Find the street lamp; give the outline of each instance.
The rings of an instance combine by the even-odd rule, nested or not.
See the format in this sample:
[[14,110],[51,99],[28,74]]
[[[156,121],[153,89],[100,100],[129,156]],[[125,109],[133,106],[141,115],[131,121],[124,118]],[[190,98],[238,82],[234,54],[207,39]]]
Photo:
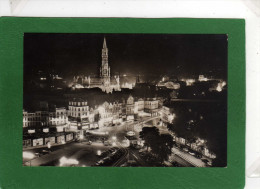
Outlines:
[[51,145],[51,144],[52,143],[48,142],[47,146],[50,152]]
[[23,158],[30,159],[30,160],[26,161],[30,163],[30,167],[31,165],[31,161],[34,157],[35,159],[35,155],[33,153],[29,152],[23,152]]
[[97,155],[100,156],[101,154],[101,150],[97,150]]

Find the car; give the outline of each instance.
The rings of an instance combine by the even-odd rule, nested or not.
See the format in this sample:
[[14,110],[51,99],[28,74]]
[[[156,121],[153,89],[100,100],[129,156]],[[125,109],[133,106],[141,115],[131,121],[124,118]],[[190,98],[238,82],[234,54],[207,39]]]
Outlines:
[[188,152],[189,150],[187,148],[183,148],[183,151]]
[[39,152],[39,156],[49,154],[51,152],[47,150],[41,150],[43,151]]
[[195,156],[195,153],[193,152],[189,152],[191,151],[187,152],[191,155]]
[[105,162],[102,160],[100,160],[96,162],[95,165],[95,166],[99,166],[103,164]]
[[120,148],[114,147],[112,149],[111,147],[108,151],[111,153],[115,152]]
[[87,144],[90,145],[92,144],[92,141],[88,141]]
[[139,155],[142,157],[146,155],[144,152],[140,152]]
[[106,146],[110,146],[111,145],[109,141],[104,141],[104,145]]

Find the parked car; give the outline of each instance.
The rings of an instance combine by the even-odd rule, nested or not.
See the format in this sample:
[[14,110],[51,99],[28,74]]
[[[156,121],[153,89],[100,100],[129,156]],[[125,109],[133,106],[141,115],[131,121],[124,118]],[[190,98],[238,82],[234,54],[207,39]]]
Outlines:
[[51,153],[49,152],[51,151],[44,150],[43,149],[40,153],[43,155]]
[[104,145],[107,146],[111,145],[110,144],[109,141],[104,141]]
[[92,141],[88,141],[87,144],[90,145],[92,144]]
[[95,165],[95,166],[99,166],[103,164],[105,162],[102,160],[100,160],[96,162]]
[[212,161],[211,161],[207,159],[203,159],[205,158],[201,159],[207,166],[212,166]]
[[193,152],[189,152],[191,151],[187,152],[191,155],[195,156],[195,153]]

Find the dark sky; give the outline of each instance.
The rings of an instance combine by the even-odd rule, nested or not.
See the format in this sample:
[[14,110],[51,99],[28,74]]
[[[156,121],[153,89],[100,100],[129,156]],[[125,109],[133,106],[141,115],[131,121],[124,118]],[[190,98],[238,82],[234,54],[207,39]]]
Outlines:
[[109,51],[109,63],[112,74],[125,74],[125,73],[134,75],[141,74],[172,74],[181,77],[187,77],[195,75],[211,73],[211,75],[225,79],[227,72],[227,35],[212,35],[196,34],[192,35],[160,34],[56,34],[26,33],[24,36],[24,69],[25,75],[30,74],[36,70],[48,71],[50,68],[54,68],[57,73],[65,77],[69,77],[79,74],[99,74],[99,68],[101,64],[101,53],[104,36],[106,37],[107,44]]

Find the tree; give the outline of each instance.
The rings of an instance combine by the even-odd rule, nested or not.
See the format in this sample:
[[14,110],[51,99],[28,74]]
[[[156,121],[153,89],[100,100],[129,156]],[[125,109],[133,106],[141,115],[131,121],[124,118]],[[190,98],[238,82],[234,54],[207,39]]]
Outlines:
[[147,148],[147,152],[150,146],[151,149],[151,147],[156,145],[156,139],[158,135],[159,137],[159,129],[155,127],[143,127],[141,132],[140,133],[140,138],[144,140],[145,142],[144,144]]
[[172,153],[171,150],[174,144],[174,142],[172,136],[168,134],[162,134],[158,136],[158,139],[157,146],[154,146],[154,148],[152,150],[157,156],[158,161],[161,163],[166,160],[168,160],[169,155]]
[[159,133],[159,129],[156,127],[143,127],[142,131],[140,133],[140,138],[142,138],[145,142],[144,144],[147,148],[147,152],[149,148],[151,149],[151,153],[155,156],[160,163],[161,163],[169,158],[167,157],[171,154],[171,150],[174,144],[174,142],[172,136],[168,134],[161,134]]

